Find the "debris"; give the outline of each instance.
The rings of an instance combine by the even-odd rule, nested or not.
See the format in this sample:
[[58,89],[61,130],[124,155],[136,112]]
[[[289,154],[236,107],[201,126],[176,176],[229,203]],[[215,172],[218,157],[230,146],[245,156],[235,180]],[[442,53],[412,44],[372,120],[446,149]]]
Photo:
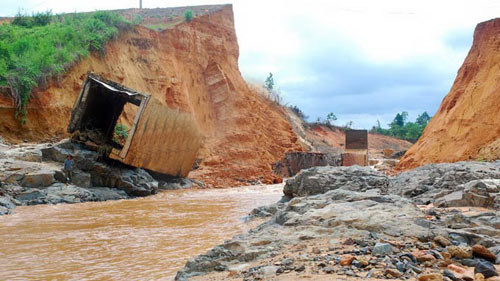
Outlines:
[[[189,114],[168,108],[150,96],[127,88],[122,85],[105,79],[90,72],[83,83],[81,92],[75,102],[68,128],[68,132],[73,134],[73,140],[83,143],[93,143],[93,148],[102,151],[104,156],[120,161],[131,166],[143,168],[168,175],[185,177],[191,170],[195,162],[197,153],[201,145],[202,137],[196,124]],[[136,113],[134,122],[131,126],[130,131],[122,136],[127,135],[125,142],[118,142],[113,139],[118,120],[127,105],[135,106]]]

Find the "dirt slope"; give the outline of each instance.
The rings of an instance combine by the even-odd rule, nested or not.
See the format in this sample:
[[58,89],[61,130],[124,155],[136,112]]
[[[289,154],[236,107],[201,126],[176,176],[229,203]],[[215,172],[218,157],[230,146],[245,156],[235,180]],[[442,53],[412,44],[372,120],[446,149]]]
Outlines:
[[478,24],[475,30],[472,48],[458,72],[456,79],[449,93],[443,100],[438,111],[432,119],[419,140],[406,154],[398,165],[398,169],[407,169],[430,163],[445,162],[453,162],[463,160],[491,160],[500,158],[500,82],[499,78],[500,54],[500,19],[494,19],[489,21]]
[[[181,109],[194,115],[206,139],[199,157],[203,160],[199,169],[190,173],[190,177],[201,180],[210,186],[219,187],[241,185],[247,181],[260,179],[267,184],[278,179],[272,175],[271,167],[286,151],[302,149],[283,110],[251,90],[242,78],[238,68],[239,53],[231,4],[210,11],[207,15],[195,18],[192,22],[182,22],[169,29],[160,32],[140,26],[121,34],[119,38],[108,44],[106,56],[93,55],[77,64],[57,83],[53,83],[46,89],[35,92],[29,105],[27,125],[20,127],[14,119],[12,104],[6,95],[0,95],[0,136],[10,141],[17,142],[24,140],[39,141],[67,136],[65,132],[72,106],[87,71],[91,71],[139,91],[151,94],[166,105]],[[124,120],[133,120],[133,110],[127,110]]]
[[[306,145],[309,151],[325,153],[340,154],[345,151],[345,132],[338,128],[325,126],[320,124],[305,124],[294,112],[287,108],[286,113],[288,114],[289,120],[300,141]],[[407,141],[387,136],[369,133],[368,138],[369,151],[370,157],[382,158],[381,153],[386,149],[397,151],[406,151],[413,145]]]
[[[345,147],[345,133],[339,129],[332,129],[325,126],[313,126],[307,130],[307,139],[311,141],[315,147],[329,147],[336,148],[343,151]],[[403,151],[408,149],[412,144],[407,141],[387,136],[368,133],[368,139],[369,153],[373,156],[381,154],[384,149],[391,149],[395,151]]]

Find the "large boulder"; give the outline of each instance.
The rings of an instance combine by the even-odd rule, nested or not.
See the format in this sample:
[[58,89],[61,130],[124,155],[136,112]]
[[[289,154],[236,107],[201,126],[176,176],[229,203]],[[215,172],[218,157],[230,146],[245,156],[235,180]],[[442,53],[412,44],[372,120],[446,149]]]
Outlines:
[[44,169],[40,169],[40,170],[25,174],[20,183],[21,186],[31,188],[42,188],[47,187],[51,185],[56,181],[55,178],[56,171],[52,170]]
[[92,186],[90,173],[87,173],[80,170],[76,170],[73,172],[73,176],[71,180],[71,183],[77,186],[85,188],[88,188]]
[[93,186],[102,186],[116,188],[124,191],[131,196],[146,196],[157,193],[158,189],[158,182],[153,179],[151,175],[144,170],[139,168],[124,168],[112,167],[103,163],[96,162],[93,166],[91,170],[87,171],[90,173]]
[[0,196],[0,215],[3,215],[10,214],[12,211],[16,206],[11,197],[9,196]]
[[440,207],[454,207],[469,206],[491,208],[499,208],[500,206],[497,205],[500,198],[500,179],[485,179],[481,180],[475,180],[459,186],[457,187],[457,191],[441,193],[435,196],[436,199],[433,205]]
[[[126,199],[130,198],[125,191],[112,188],[102,187],[83,188],[70,184],[56,183],[44,189],[27,189],[17,194],[15,198],[20,204],[25,205],[51,204],[68,203],[78,203],[92,201],[100,201],[113,200]],[[3,206],[2,201],[3,203],[2,197],[0,197],[0,206]]]
[[451,163],[431,164],[417,168],[408,172],[404,172],[391,179],[389,189],[390,194],[398,194],[403,196],[412,198],[417,204],[427,204],[433,202],[436,195],[444,191],[456,191],[460,189],[460,185],[467,183],[474,180],[485,179],[500,179],[500,162],[458,162],[456,163]]
[[124,191],[130,196],[145,196],[158,193],[158,182],[149,174],[143,169],[131,167],[118,162],[102,160],[99,153],[86,149],[80,144],[73,143],[69,140],[64,140],[54,145],[42,149],[43,161],[52,161],[63,162],[70,153],[73,157],[76,168],[74,184],[84,187],[94,186],[116,188]]
[[389,185],[389,178],[379,172],[368,167],[353,166],[347,167],[336,167],[326,166],[324,167],[316,167],[305,170],[303,170],[293,178],[287,181],[283,191],[286,196],[294,197],[301,196],[306,196],[324,193],[330,190],[342,189],[361,192],[373,189],[379,189],[385,194]]
[[25,205],[49,204],[68,203],[77,203],[91,201],[99,201],[96,195],[90,191],[86,189],[77,186],[60,183],[56,183],[44,189],[30,189],[17,195],[15,198]]
[[0,146],[0,158],[13,159],[21,161],[32,162],[42,162],[42,154],[41,149],[45,148],[48,144],[21,144],[19,145],[10,146],[4,145]]
[[99,201],[96,195],[88,190],[74,185],[68,185],[61,183],[57,183],[43,190],[42,191],[45,196],[47,203],[53,204],[64,203],[77,203],[91,201]]
[[125,191],[112,188],[102,187],[93,187],[87,189],[94,194],[97,198],[98,201],[117,200],[124,199],[128,199],[129,197]]

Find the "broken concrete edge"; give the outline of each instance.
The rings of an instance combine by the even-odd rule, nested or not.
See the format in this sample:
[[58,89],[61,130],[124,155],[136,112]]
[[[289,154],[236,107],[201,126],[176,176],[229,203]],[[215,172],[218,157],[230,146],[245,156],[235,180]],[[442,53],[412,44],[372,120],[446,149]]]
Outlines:
[[302,170],[314,167],[321,166],[341,166],[341,160],[339,156],[334,154],[317,152],[311,152],[293,151],[291,152],[286,152],[283,158],[277,162],[273,166],[273,172],[277,175],[281,177],[289,178],[294,176]]

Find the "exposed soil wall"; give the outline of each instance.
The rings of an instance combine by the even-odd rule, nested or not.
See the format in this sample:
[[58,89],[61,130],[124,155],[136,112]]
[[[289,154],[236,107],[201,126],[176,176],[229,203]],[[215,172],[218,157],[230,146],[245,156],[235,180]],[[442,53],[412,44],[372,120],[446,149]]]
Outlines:
[[404,156],[398,166],[399,169],[408,169],[430,163],[445,162],[454,162],[462,160],[492,160],[500,158],[500,87],[498,66],[500,65],[500,19],[495,19],[478,24],[474,33],[473,45],[463,64],[459,70],[455,81],[449,93],[443,100],[438,111],[432,119],[417,142]]
[[[138,91],[151,94],[166,105],[192,114],[205,137],[205,142],[199,157],[202,161],[200,167],[189,175],[211,186],[224,187],[244,184],[260,177],[263,182],[269,183],[278,180],[272,173],[272,166],[286,151],[303,150],[283,110],[250,89],[242,78],[238,68],[239,51],[234,26],[232,6],[226,5],[219,10],[196,18],[191,22],[183,22],[170,29],[159,32],[140,26],[122,34],[114,41],[109,43],[105,56],[92,55],[75,65],[58,83],[54,82],[46,89],[34,92],[32,100],[28,106],[27,124],[21,127],[13,117],[12,103],[6,95],[0,95],[0,135],[10,142],[31,141],[40,141],[68,136],[65,131],[73,104],[87,71],[91,71]],[[125,112],[122,122],[131,123],[134,117],[132,112]]]

